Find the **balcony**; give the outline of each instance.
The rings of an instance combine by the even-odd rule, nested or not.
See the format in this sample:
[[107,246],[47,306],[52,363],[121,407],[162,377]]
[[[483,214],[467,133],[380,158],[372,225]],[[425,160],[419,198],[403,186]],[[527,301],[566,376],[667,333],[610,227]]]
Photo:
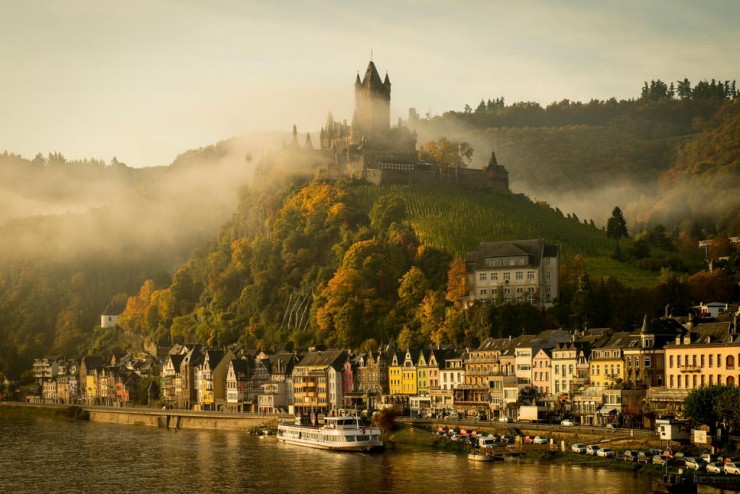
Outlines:
[[683,373],[690,373],[701,372],[701,368],[699,366],[695,365],[686,365],[678,367],[679,371]]

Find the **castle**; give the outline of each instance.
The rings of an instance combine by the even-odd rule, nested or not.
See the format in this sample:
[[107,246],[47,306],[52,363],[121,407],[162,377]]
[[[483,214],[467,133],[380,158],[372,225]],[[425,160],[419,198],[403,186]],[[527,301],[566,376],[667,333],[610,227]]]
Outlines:
[[[393,184],[427,186],[446,186],[504,191],[508,191],[508,172],[504,166],[499,165],[493,152],[487,167],[483,170],[454,167],[444,167],[437,164],[419,161],[416,133],[403,125],[400,118],[396,126],[391,126],[390,117],[391,83],[388,74],[382,80],[374,63],[371,59],[361,80],[359,72],[354,82],[355,94],[355,108],[351,125],[335,120],[330,112],[320,132],[320,150],[315,150],[308,134],[301,152],[309,153],[320,160],[326,167],[324,174],[335,178],[346,177],[360,178],[374,184]],[[299,149],[297,131],[294,126],[292,149]]]

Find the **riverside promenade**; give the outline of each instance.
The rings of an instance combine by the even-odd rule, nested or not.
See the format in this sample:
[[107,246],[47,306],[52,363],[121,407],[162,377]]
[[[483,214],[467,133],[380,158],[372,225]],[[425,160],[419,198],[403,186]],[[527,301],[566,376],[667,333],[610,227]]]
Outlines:
[[[251,431],[269,429],[276,429],[280,419],[288,416],[268,415],[249,413],[232,413],[212,411],[200,411],[146,407],[122,407],[90,406],[81,404],[77,406],[89,413],[89,420],[93,422],[154,427],[172,429],[246,430]],[[0,406],[34,409],[52,409],[63,410],[70,405],[44,403],[6,402],[0,402]]]

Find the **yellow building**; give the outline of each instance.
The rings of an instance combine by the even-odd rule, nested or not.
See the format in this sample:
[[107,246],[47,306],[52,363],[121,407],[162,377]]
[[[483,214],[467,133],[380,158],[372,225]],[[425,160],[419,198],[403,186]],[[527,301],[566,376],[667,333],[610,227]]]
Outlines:
[[736,385],[740,382],[740,372],[738,364],[740,360],[740,339],[729,322],[705,324],[698,326],[686,334],[679,337],[665,347],[666,357],[666,388],[674,390],[690,390],[699,387],[719,384]]
[[605,387],[609,387],[625,381],[627,377],[623,351],[635,338],[627,332],[621,332],[613,334],[608,342],[603,346],[592,350],[589,360],[589,380],[592,386]]
[[392,356],[388,369],[389,375],[389,394],[394,395],[398,395],[402,394],[402,361],[403,354],[395,352]]
[[408,395],[418,395],[418,369],[417,365],[421,351],[417,350],[407,350],[405,354],[403,362],[401,364],[401,394]]

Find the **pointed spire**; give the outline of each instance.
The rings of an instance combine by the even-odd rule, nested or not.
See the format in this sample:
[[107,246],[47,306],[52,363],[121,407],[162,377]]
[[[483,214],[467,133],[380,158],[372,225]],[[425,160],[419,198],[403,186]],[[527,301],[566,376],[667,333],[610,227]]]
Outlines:
[[305,142],[304,147],[307,150],[314,150],[314,146],[313,146],[310,133],[307,133]]
[[358,70],[356,78],[355,85],[358,86],[362,85],[362,83],[360,77],[359,72]]
[[382,82],[379,75],[375,65],[373,61],[371,60],[368,65],[365,75],[362,81],[362,85],[368,87],[378,87],[382,85]]
[[644,317],[642,325],[640,332],[641,334],[645,334],[648,332],[647,321],[647,314],[644,314]]
[[387,70],[386,72],[386,73],[383,85],[384,84],[386,86],[390,86],[391,84],[389,78]]

